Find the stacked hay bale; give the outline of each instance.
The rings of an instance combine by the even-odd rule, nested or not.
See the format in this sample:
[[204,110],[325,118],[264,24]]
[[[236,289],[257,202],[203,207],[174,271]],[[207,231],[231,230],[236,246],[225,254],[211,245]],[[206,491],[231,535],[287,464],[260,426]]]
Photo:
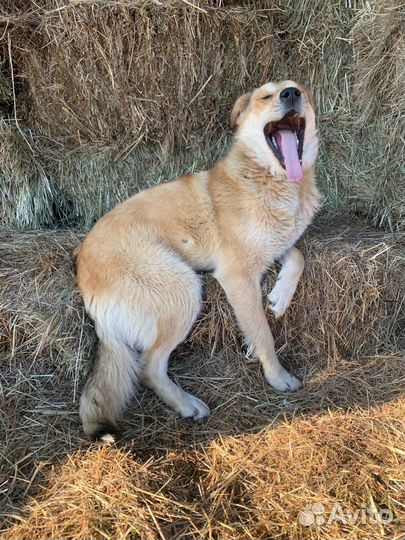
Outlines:
[[[269,319],[277,337],[279,347],[287,346],[304,373],[303,362],[312,362],[312,357],[319,356],[318,367],[325,367],[323,359],[362,357],[405,346],[405,304],[403,300],[405,296],[405,242],[393,234],[388,234],[365,227],[359,219],[353,219],[349,228],[342,218],[324,218],[312,227],[300,244],[306,260],[306,268],[291,306],[283,318],[276,321],[269,310]],[[0,351],[9,352],[16,357],[39,361],[52,359],[52,364],[66,371],[77,370],[76,377],[89,368],[88,358],[94,354],[94,331],[85,314],[75,282],[72,252],[84,236],[71,231],[33,231],[15,235],[13,230],[3,229],[0,249],[2,264],[2,297],[0,301],[0,326],[1,330]],[[224,292],[213,278],[207,275],[204,308],[188,341],[186,349],[208,357],[225,353],[238,354],[242,341],[232,310],[226,300]],[[276,267],[268,273],[263,284],[263,294],[268,293],[274,284],[277,271]]]
[[183,1],[139,2],[64,2],[60,0],[44,0],[33,3],[4,2],[0,18],[5,30],[1,48],[4,88],[0,159],[3,221],[27,228],[64,223],[86,226],[112,205],[140,187],[187,170],[205,168],[222,154],[229,138],[228,117],[234,98],[248,89],[272,79],[295,78],[310,86],[318,104],[323,145],[319,171],[320,181],[330,207],[346,207],[369,217],[376,225],[404,230],[403,179],[404,99],[401,90],[404,80],[403,6],[390,0],[351,7],[340,2],[263,1],[235,3],[212,1],[192,4]]
[[[404,181],[404,78],[403,6],[390,0],[363,3],[275,1],[97,0],[38,0],[34,2],[4,0],[1,5],[0,78],[0,291],[0,375],[1,455],[6,457],[0,478],[0,489],[6,500],[4,528],[9,537],[75,538],[116,536],[237,538],[248,537],[351,537],[351,528],[302,529],[296,519],[305,502],[339,501],[354,511],[365,498],[400,517],[396,504],[403,455],[398,436],[403,404],[397,397],[405,385]],[[122,425],[137,458],[119,450],[86,450],[75,409],[81,384],[94,355],[96,337],[75,289],[72,251],[96,218],[133,192],[183,172],[207,168],[225,152],[231,137],[227,118],[237,95],[270,79],[297,78],[312,89],[318,108],[322,143],[318,175],[329,213],[321,216],[301,242],[308,266],[288,314],[277,322],[268,313],[282,361],[308,384],[296,394],[286,397],[266,388],[258,366],[241,352],[242,341],[231,310],[216,282],[207,277],[205,308],[191,336],[174,354],[172,373],[181,385],[206,400],[214,413],[206,425],[188,426],[145,390]],[[396,535],[396,524],[361,527],[362,536]],[[78,449],[82,448],[49,478],[48,462]],[[262,286],[267,293],[276,276],[272,270]],[[22,513],[26,494],[38,495]],[[363,466],[364,475],[353,480],[353,471]],[[337,462],[329,471],[322,455]],[[76,520],[76,508],[87,510]],[[362,218],[383,229],[373,229]],[[286,475],[277,474],[288,463]],[[219,434],[226,438],[210,443]]]

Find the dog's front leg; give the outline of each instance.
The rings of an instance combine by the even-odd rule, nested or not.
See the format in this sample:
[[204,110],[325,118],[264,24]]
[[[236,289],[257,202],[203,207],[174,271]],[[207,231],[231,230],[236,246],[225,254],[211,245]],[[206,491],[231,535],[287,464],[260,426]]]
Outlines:
[[270,304],[270,308],[277,318],[283,315],[290,304],[305,266],[303,255],[297,248],[293,247],[288,250],[288,251],[280,260],[282,267],[275,285],[269,294],[268,299]]
[[263,307],[259,275],[254,277],[251,270],[234,270],[240,268],[240,264],[221,266],[216,270],[215,276],[225,291],[228,299],[234,310],[239,324],[247,340],[248,344],[254,348],[255,354],[261,362],[266,380],[271,386],[280,391],[294,391],[301,386],[300,381],[285,370],[278,361],[274,345],[274,340],[267,321]]

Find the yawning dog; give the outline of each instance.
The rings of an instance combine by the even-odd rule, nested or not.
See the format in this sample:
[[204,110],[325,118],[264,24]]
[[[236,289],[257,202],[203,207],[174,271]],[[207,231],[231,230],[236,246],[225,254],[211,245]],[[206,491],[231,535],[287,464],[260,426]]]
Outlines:
[[319,194],[315,184],[314,165],[318,150],[318,140],[313,102],[307,89],[292,81],[268,83],[238,98],[231,113],[231,126],[235,131],[234,141],[227,155],[209,171],[180,177],[141,192],[116,207],[97,222],[77,252],[77,281],[88,313],[94,321],[99,341],[98,357],[81,397],[80,412],[85,432],[91,436],[115,431],[118,417],[130,399],[138,380],[153,389],[164,402],[184,417],[199,420],[210,414],[209,408],[203,401],[185,392],[168,377],[167,370],[169,357],[174,348],[185,339],[198,315],[201,304],[201,282],[197,272],[210,270],[223,288],[248,343],[261,363],[266,381],[277,390],[282,392],[298,390],[301,383],[280,365],[276,355],[273,338],[264,312],[260,282],[265,270],[278,259],[282,265],[278,280],[267,298],[276,317],[281,316],[289,305],[304,267],[303,255],[293,246],[311,221],[319,205]]

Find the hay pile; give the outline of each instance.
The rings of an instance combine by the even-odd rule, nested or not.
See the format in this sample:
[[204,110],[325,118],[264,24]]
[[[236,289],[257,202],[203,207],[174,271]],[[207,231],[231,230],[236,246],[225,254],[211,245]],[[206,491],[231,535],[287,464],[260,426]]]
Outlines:
[[[39,479],[36,497],[29,500],[22,513],[7,521],[13,525],[1,536],[6,540],[25,538],[39,539],[134,538],[154,539],[189,538],[225,539],[262,538],[332,539],[341,538],[400,539],[403,533],[404,514],[399,503],[403,494],[405,463],[404,459],[405,401],[399,398],[393,402],[374,407],[367,411],[339,412],[316,416],[308,420],[296,418],[277,427],[267,427],[257,434],[222,438],[199,448],[174,452],[169,450],[159,457],[154,456],[143,460],[129,447],[94,447],[76,452],[57,465],[36,471]],[[362,522],[361,512],[380,514],[384,522],[367,518]],[[304,525],[316,517],[319,524]],[[358,516],[351,525],[348,515],[354,516]]]
[[314,92],[320,115],[322,146],[319,175],[329,206],[361,213],[381,227],[404,230],[404,162],[403,151],[405,106],[402,89],[404,81],[403,5],[393,0],[373,1],[349,7],[340,2],[273,1],[261,0],[253,3],[216,1],[186,2],[182,0],[142,1],[111,0],[107,2],[52,0],[17,2],[6,0],[0,9],[0,20],[5,30],[0,50],[3,75],[0,84],[1,110],[0,185],[3,222],[12,225],[31,227],[73,224],[86,226],[117,201],[151,182],[183,172],[208,167],[223,151],[229,139],[228,118],[235,96],[270,79],[296,78],[308,85]]

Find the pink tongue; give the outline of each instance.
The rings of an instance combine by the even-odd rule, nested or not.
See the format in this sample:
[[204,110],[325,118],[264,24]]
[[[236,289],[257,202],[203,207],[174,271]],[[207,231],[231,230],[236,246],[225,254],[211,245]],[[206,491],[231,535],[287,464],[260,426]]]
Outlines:
[[276,140],[284,160],[284,162],[288,178],[295,181],[301,180],[303,176],[302,166],[301,165],[299,159],[297,147],[297,140],[295,134],[289,130],[280,130],[275,133]]

